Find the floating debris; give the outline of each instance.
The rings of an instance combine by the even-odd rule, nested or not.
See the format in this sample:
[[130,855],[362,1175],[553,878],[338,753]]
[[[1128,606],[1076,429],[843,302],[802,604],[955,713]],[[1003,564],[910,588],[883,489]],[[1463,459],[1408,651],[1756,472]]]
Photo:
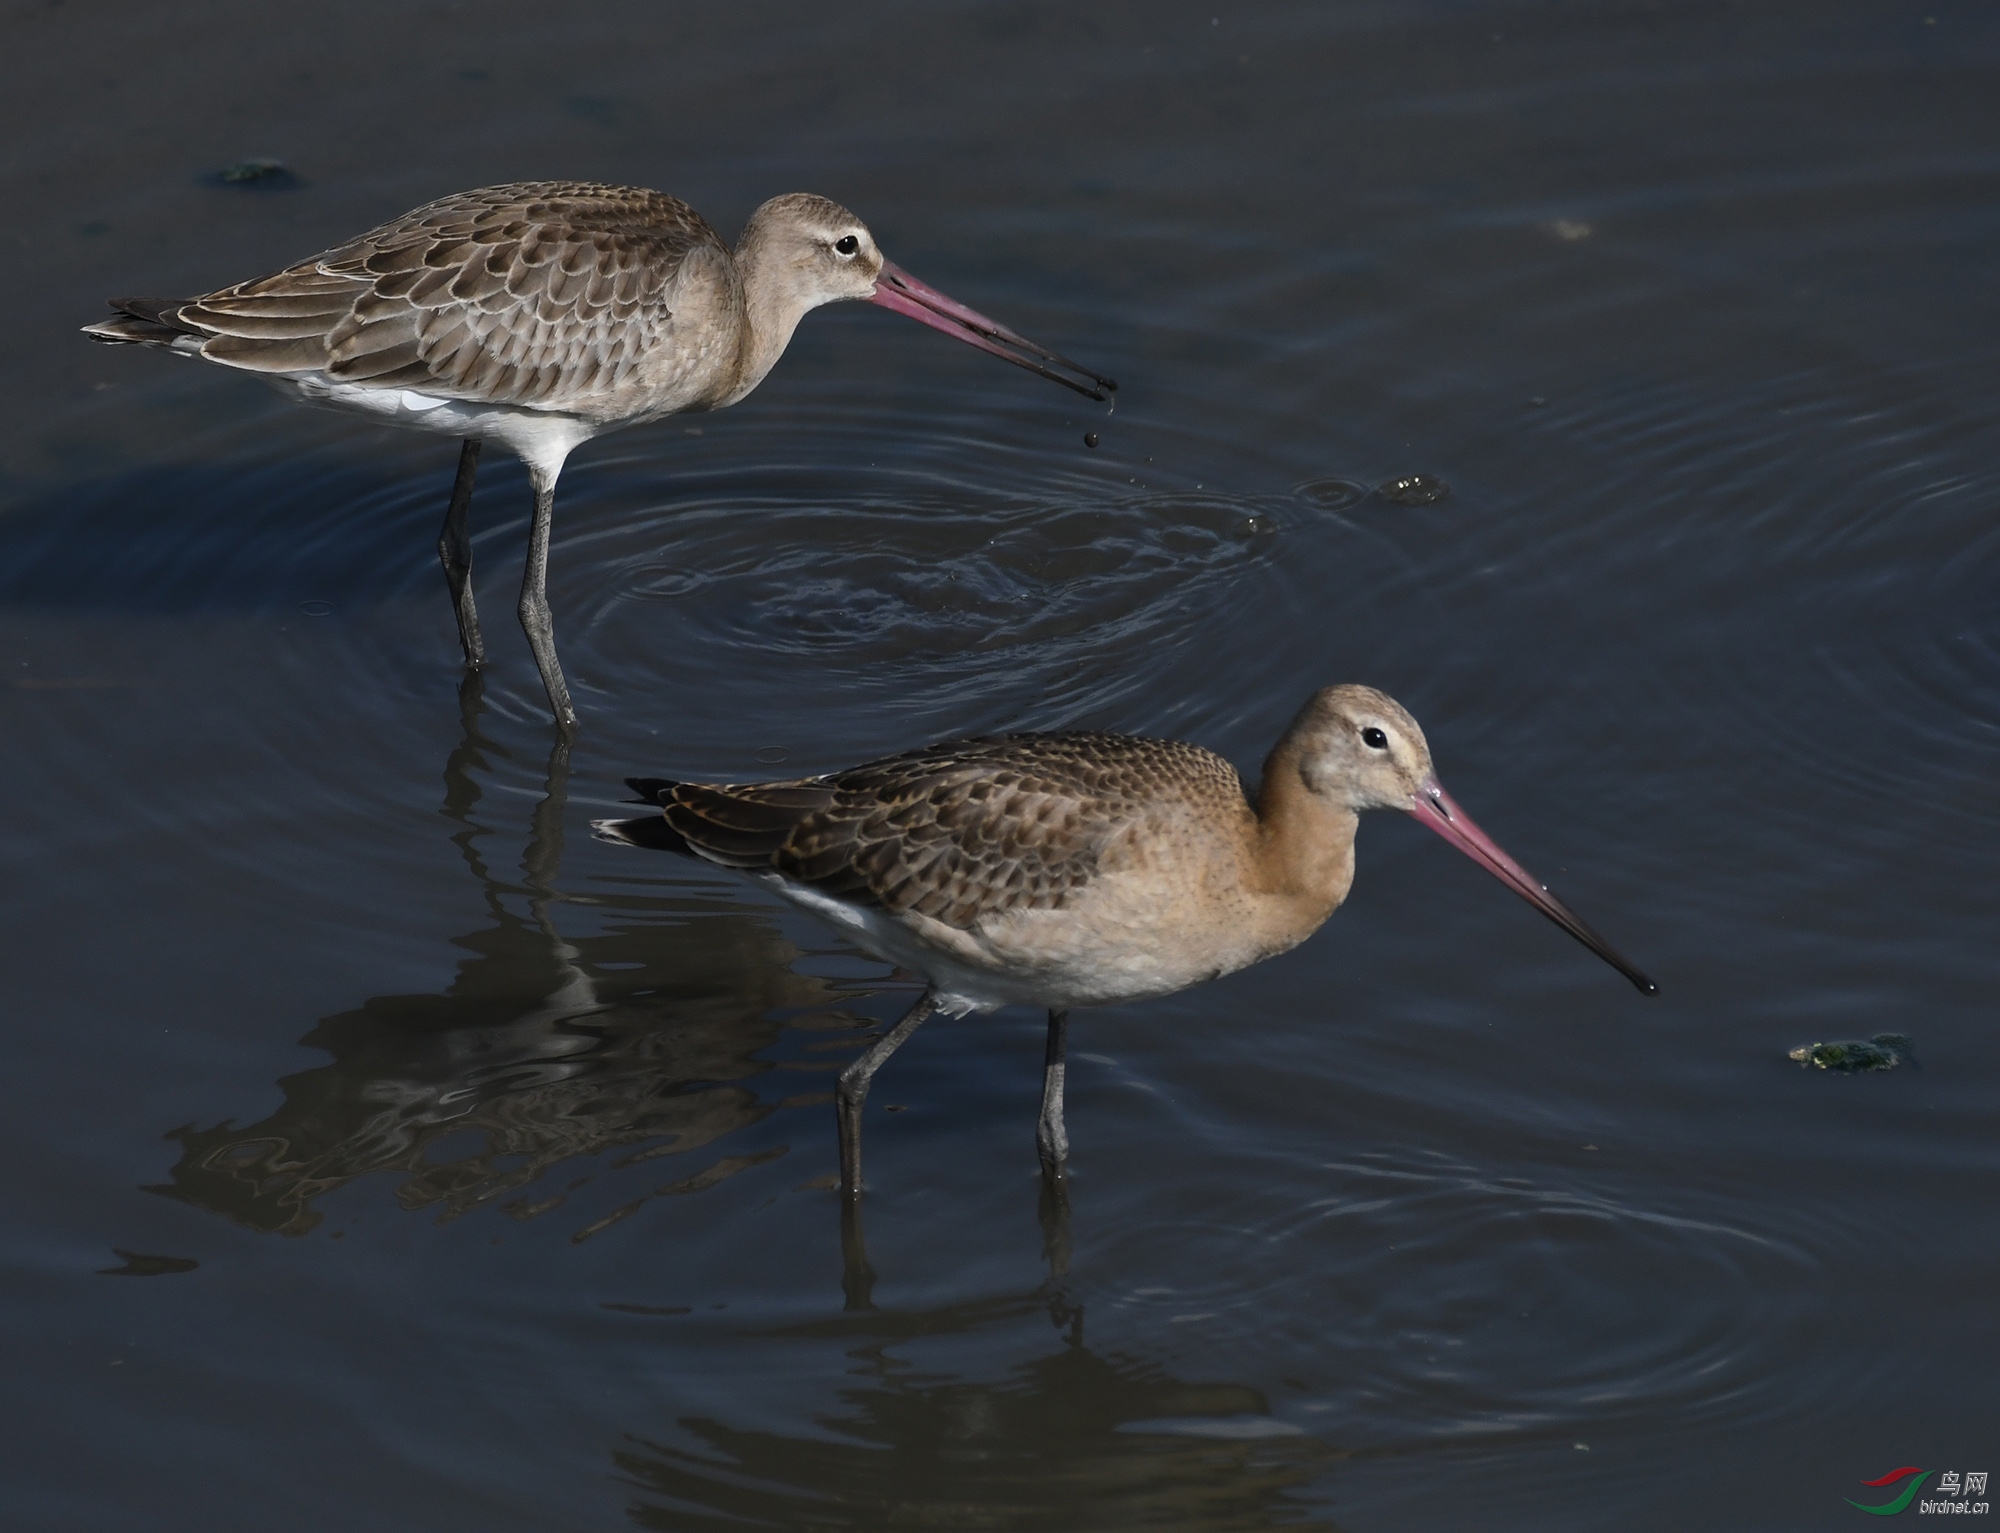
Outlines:
[[1366,487],[1355,482],[1337,478],[1331,478],[1298,485],[1296,493],[1315,504],[1328,509],[1340,509],[1358,502],[1370,493]]
[[1083,441],[1087,448],[1095,449],[1099,444],[1099,435],[1095,432],[1088,432],[1084,434]]
[[265,158],[253,158],[239,161],[218,171],[211,179],[217,184],[231,186],[243,186],[274,190],[294,188],[303,184],[293,171],[281,161]]
[[1422,474],[1409,474],[1388,481],[1377,488],[1376,493],[1383,499],[1397,504],[1414,506],[1434,504],[1448,498],[1451,492],[1447,483],[1433,476]]
[[1865,1041],[1855,1040],[1813,1043],[1792,1049],[1787,1057],[1805,1067],[1848,1072],[1892,1069],[1911,1057],[1912,1040],[1904,1035],[1884,1032]]

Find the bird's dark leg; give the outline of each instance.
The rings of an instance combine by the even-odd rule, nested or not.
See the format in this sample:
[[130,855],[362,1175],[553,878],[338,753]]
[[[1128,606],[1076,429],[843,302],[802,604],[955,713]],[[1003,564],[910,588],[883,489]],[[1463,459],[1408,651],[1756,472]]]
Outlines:
[[554,475],[529,464],[530,478],[535,494],[535,511],[518,613],[545,686],[558,731],[566,736],[574,732],[578,720],[557,656],[550,610],[546,592],[546,577],[554,495]]
[[439,556],[449,585],[467,668],[477,669],[485,663],[485,651],[471,585],[471,545],[467,522],[481,445],[478,438],[464,439],[457,473],[438,545]]
[[1071,1210],[1067,1180],[1045,1177],[1041,1183],[1038,1204],[1038,1216],[1044,1238],[1044,1256],[1050,1265],[1050,1285],[1059,1285],[1068,1273],[1072,1253]]
[[1067,1011],[1051,1010],[1048,1018],[1043,1099],[1037,1137],[1038,1148],[1045,1178],[1049,1183],[1059,1186],[1063,1183],[1068,1145],[1063,1112]]
[[842,1249],[844,1308],[849,1313],[873,1311],[872,1290],[877,1278],[868,1257],[861,1221],[861,1209],[858,1200],[843,1198],[841,1205],[841,1245]]
[[841,1166],[840,1187],[845,1198],[858,1198],[861,1190],[861,1116],[873,1075],[895,1050],[938,1008],[935,993],[928,989],[892,1029],[843,1071],[837,1084],[836,1095]]

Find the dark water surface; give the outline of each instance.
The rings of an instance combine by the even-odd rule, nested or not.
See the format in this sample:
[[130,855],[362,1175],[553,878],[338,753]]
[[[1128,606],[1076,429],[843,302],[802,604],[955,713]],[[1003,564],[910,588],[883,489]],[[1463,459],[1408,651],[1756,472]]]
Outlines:
[[[20,1529],[1816,1529],[1857,1524],[1862,1481],[1897,1467],[2000,1472],[1994,873],[2000,845],[2000,11],[1976,4],[1562,4],[641,6],[362,4],[309,13],[234,4],[11,6],[1,52],[12,342],[0,367],[0,652],[9,944],[1,1261],[8,1376],[4,1523]],[[1662,981],[1650,1002],[1414,825],[1371,818],[1351,903],[1301,951],[1168,1001],[1080,1014],[1072,1031],[1073,1217],[1044,1229],[1033,1147],[1040,1018],[933,1022],[877,1082],[865,1230],[843,1232],[832,1194],[831,1076],[911,992],[823,929],[723,874],[590,841],[628,771],[742,777],[817,770],[959,732],[1082,724],[1199,739],[1250,770],[1309,690],[1342,679],[1382,685],[1425,722],[1446,783],[1496,836]],[[741,408],[600,440],[571,460],[558,509],[551,592],[585,731],[561,756],[511,610],[529,503],[520,468],[490,454],[473,513],[494,670],[465,694],[434,543],[453,447],[295,408],[244,378],[78,338],[108,293],[181,294],[274,268],[446,190],[558,174],[666,187],[733,231],[765,195],[810,188],[856,208],[898,262],[1124,383],[1114,414],[860,306],[820,312]],[[1914,1038],[1913,1064],[1861,1076],[1800,1069],[1788,1049],[1884,1031]],[[218,184],[215,172],[258,155],[284,161],[296,185]],[[1423,474],[1449,495],[1362,493]]]

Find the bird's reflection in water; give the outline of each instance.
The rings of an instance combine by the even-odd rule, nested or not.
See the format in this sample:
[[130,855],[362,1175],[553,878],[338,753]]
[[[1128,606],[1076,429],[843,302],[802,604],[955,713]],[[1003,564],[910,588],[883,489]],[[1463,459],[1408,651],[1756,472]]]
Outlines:
[[[1066,1188],[1043,1183],[1039,1209],[1050,1276],[1033,1294],[906,1312],[877,1308],[860,1204],[843,1201],[841,1227],[846,1305],[841,1317],[762,1334],[779,1343],[847,1342],[838,1409],[817,1411],[809,1436],[736,1428],[709,1417],[681,1418],[677,1443],[632,1435],[612,1455],[638,1496],[628,1513],[639,1527],[680,1530],[758,1528],[1146,1529],[1198,1533],[1290,1527],[1333,1529],[1301,1496],[1343,1454],[1273,1416],[1261,1392],[1238,1384],[1186,1382],[1145,1361],[1094,1351],[1084,1342],[1084,1313],[1068,1290],[1071,1212]],[[896,1353],[1027,1324],[1042,1335],[1041,1315],[1060,1337],[1057,1348],[988,1383],[955,1377]]]
[[[837,1407],[817,1412],[810,1435],[742,1429],[708,1417],[681,1418],[674,1443],[632,1435],[613,1454],[618,1468],[636,1494],[628,1515],[640,1527],[673,1530],[769,1528],[1047,1530],[1140,1528],[1170,1533],[1219,1533],[1287,1527],[1333,1529],[1301,1495],[1344,1455],[1271,1416],[1264,1396],[1245,1385],[1180,1381],[1150,1362],[1094,1351],[1082,1342],[1082,1313],[1046,1289],[1036,1294],[902,1314],[873,1309],[775,1334],[778,1341],[850,1340]],[[1064,1337],[1056,1348],[989,1383],[954,1377],[895,1354],[1035,1319],[1045,1309]]]
[[[452,1217],[495,1202],[521,1218],[549,1211],[582,1183],[544,1176],[567,1160],[627,1148],[616,1164],[702,1149],[786,1106],[826,1100],[823,1096],[759,1093],[743,1083],[774,1068],[764,1054],[786,1028],[772,1013],[823,1006],[838,998],[825,982],[791,972],[798,953],[765,922],[692,899],[592,895],[598,933],[566,938],[553,923],[569,765],[563,746],[550,755],[517,882],[494,873],[481,847],[494,832],[479,822],[480,781],[500,752],[482,733],[483,705],[475,676],[464,692],[462,737],[446,766],[444,813],[458,823],[454,838],[486,897],[487,923],[455,942],[469,954],[443,994],[380,996],[320,1022],[302,1041],[332,1054],[332,1063],[279,1080],[283,1104],[260,1124],[175,1131],[184,1151],[160,1192],[220,1213],[255,1230],[302,1234],[321,1221],[314,1201],[364,1173],[400,1172],[399,1202]],[[671,1192],[709,1185],[777,1150],[754,1157],[723,1157]]]

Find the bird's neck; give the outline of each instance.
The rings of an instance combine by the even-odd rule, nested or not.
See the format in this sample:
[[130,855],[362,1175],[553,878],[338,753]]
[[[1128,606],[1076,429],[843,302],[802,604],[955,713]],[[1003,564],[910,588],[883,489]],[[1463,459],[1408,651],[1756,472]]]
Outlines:
[[1293,941],[1302,940],[1327,919],[1346,897],[1354,877],[1354,840],[1359,818],[1353,807],[1309,790],[1301,769],[1302,748],[1290,737],[1280,742],[1265,762],[1256,810],[1257,826],[1250,852],[1257,891],[1273,902],[1275,919],[1297,926]]
[[814,305],[805,293],[801,275],[783,260],[779,246],[764,240],[755,222],[746,229],[733,257],[742,296],[738,364],[734,387],[722,404],[734,403],[754,389],[770,372],[784,352],[801,318]]

